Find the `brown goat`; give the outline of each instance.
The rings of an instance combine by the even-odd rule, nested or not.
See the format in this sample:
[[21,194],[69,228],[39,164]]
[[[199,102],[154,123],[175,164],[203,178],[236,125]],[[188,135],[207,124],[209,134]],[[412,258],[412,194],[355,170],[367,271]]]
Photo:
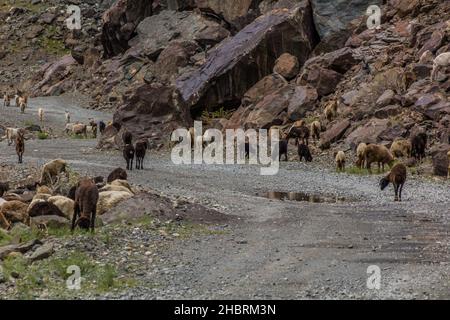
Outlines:
[[394,158],[390,151],[383,145],[369,144],[366,148],[364,154],[364,158],[366,163],[366,167],[371,173],[371,164],[375,161],[378,165],[378,173],[382,169],[384,173],[384,169],[385,163],[392,167],[394,160]]
[[99,197],[99,193],[98,188],[92,179],[85,178],[80,181],[77,189],[75,195],[74,213],[72,219],[72,223],[71,230],[73,231],[77,225],[78,226],[83,229],[89,229],[93,232],[95,227],[96,209]]
[[23,163],[23,156],[25,149],[25,140],[23,134],[20,132],[19,132],[16,137],[15,144],[16,152],[18,156],[18,162],[19,164]]
[[0,196],[1,198],[4,194],[5,193],[9,190],[9,183],[7,182],[4,183],[0,182]]
[[120,168],[116,168],[108,175],[107,179],[107,183],[110,183],[116,180],[127,180],[127,173],[124,169]]
[[394,166],[386,177],[382,178],[380,182],[380,186],[381,190],[383,190],[391,183],[393,184],[395,193],[395,201],[402,201],[402,191],[407,175],[407,169],[405,165],[401,163],[399,163]]
[[311,127],[310,129],[312,136],[313,140],[316,141],[320,140],[321,124],[319,121],[315,121],[311,123]]
[[123,150],[123,155],[127,165],[127,170],[133,170],[133,162],[135,155],[135,149],[133,145],[131,144],[126,144]]

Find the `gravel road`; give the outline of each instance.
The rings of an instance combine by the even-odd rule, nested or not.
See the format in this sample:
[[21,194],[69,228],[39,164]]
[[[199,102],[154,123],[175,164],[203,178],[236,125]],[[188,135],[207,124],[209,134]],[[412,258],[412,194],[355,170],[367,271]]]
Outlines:
[[[335,173],[332,167],[321,163],[305,164],[296,162],[282,163],[279,173],[274,176],[260,176],[258,166],[239,166],[173,165],[168,153],[152,153],[146,158],[146,170],[129,172],[129,179],[133,184],[149,187],[168,195],[185,197],[227,214],[235,219],[223,228],[226,232],[201,236],[175,243],[164,252],[164,268],[142,275],[142,283],[158,280],[162,285],[156,288],[140,286],[124,293],[106,295],[107,298],[142,299],[164,298],[205,299],[255,298],[270,299],[323,298],[327,299],[450,298],[449,212],[450,192],[449,183],[420,177],[411,177],[405,185],[403,203],[394,203],[392,186],[382,193],[378,187],[379,175],[367,176]],[[31,140],[26,144],[25,164],[40,165],[57,157],[67,159],[73,168],[94,175],[106,175],[114,168],[125,165],[118,151],[102,152],[95,149],[96,141],[60,138],[45,141]],[[284,201],[262,197],[265,192],[296,192],[342,200],[319,203],[299,201]],[[66,98],[43,98],[30,101],[32,105],[42,104],[55,118],[48,119],[48,125],[56,128],[63,119],[55,116],[66,108],[63,102]],[[381,270],[381,285],[379,289],[368,289],[367,284],[369,265]],[[14,164],[16,160],[13,149],[2,142],[0,146],[1,163]],[[110,119],[111,115],[82,109],[73,101],[80,119],[92,117]],[[8,122],[20,123],[13,111],[0,109],[0,116]]]

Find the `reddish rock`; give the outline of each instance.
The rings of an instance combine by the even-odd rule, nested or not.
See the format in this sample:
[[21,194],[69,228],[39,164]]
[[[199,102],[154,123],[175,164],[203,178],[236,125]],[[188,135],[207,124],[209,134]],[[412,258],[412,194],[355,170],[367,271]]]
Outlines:
[[275,74],[272,74],[265,77],[259,81],[244,94],[244,98],[242,100],[242,105],[245,106],[259,102],[264,96],[281,88],[286,85],[286,81],[281,77]]
[[315,107],[317,102],[318,96],[317,90],[313,87],[309,86],[296,86],[292,97],[289,101],[288,108],[288,116],[290,121],[296,121],[305,117],[307,111],[312,111]]
[[299,63],[298,58],[288,53],[284,53],[277,59],[275,63],[274,72],[279,74],[281,75],[288,80],[290,80],[296,77],[299,71]]
[[389,89],[388,89],[380,96],[376,102],[376,106],[381,108],[386,106],[390,104],[393,100],[395,96],[395,92],[393,90]]
[[351,123],[349,119],[345,119],[338,122],[329,129],[322,134],[320,144],[320,148],[322,149],[326,149],[330,148],[331,144],[341,139],[344,134],[349,127],[350,127]]
[[104,13],[103,18],[102,34],[101,39],[104,49],[105,57],[113,57],[126,51],[129,47],[128,42],[134,34],[134,32],[139,23],[146,17],[152,15],[153,11],[153,0],[118,0],[111,8]]
[[333,93],[339,83],[342,79],[343,76],[339,73],[335,71],[319,67],[309,71],[306,79],[306,83],[316,88],[319,96],[325,96],[331,93]]
[[33,94],[37,95],[48,90],[48,88],[56,84],[60,84],[69,74],[71,70],[71,66],[75,65],[76,62],[71,55],[66,55],[59,60],[51,64],[45,65],[42,69],[37,75],[37,79],[42,79],[37,83],[33,89]]
[[447,176],[449,164],[447,154],[449,150],[450,152],[450,145],[448,144],[438,144],[430,150],[430,153],[432,157],[433,165],[433,174],[439,176]]
[[366,125],[360,126],[349,135],[346,139],[346,143],[354,150],[361,142],[368,143],[377,143],[381,141],[379,137],[382,133],[388,129],[389,120],[385,119],[374,119],[367,123]]
[[293,8],[276,10],[260,17],[243,29],[233,37],[226,39],[218,46],[209,52],[206,62],[197,70],[190,74],[180,77],[177,82],[177,87],[181,94],[181,98],[187,105],[202,109],[206,106],[213,108],[228,102],[232,102],[242,98],[245,93],[255,84],[266,75],[272,73],[275,62],[274,57],[278,57],[285,52],[289,53],[298,58],[300,64],[303,64],[312,50],[317,40],[312,27],[312,14],[310,4],[306,1],[302,1]]
[[155,85],[150,85],[146,84],[137,88],[130,98],[118,109],[114,115],[114,122],[119,124],[131,132],[136,139],[142,137],[153,138],[158,138],[166,143],[169,141],[171,132],[180,127],[188,127],[192,121],[190,117],[189,109],[183,107],[179,104],[178,97],[173,88],[169,86]]

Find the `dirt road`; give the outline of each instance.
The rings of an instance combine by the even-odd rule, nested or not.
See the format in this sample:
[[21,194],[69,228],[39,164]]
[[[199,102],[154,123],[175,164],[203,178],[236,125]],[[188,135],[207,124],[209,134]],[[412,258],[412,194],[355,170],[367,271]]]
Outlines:
[[[166,194],[182,196],[211,207],[234,217],[226,226],[220,226],[225,232],[206,235],[175,243],[164,254],[164,266],[141,275],[141,283],[158,281],[161,285],[156,288],[138,286],[130,291],[107,295],[107,297],[140,299],[153,298],[197,298],[201,299],[222,298],[266,298],[270,299],[321,298],[333,299],[346,298],[450,298],[449,212],[450,184],[414,177],[406,183],[403,203],[394,203],[392,188],[382,193],[378,187],[379,176],[366,176],[339,174],[321,164],[282,163],[279,174],[275,176],[260,176],[258,166],[209,166],[203,165],[179,166],[172,163],[168,154],[151,153],[146,160],[146,170],[130,172],[129,179],[135,185],[147,186]],[[100,152],[95,149],[95,140],[60,139],[27,141],[25,163],[39,165],[56,157],[64,158],[77,170],[94,175],[106,175],[114,168],[125,164],[119,152]],[[298,192],[297,197],[315,196],[326,202],[286,201],[264,198],[265,192]],[[379,289],[367,288],[368,269],[371,265],[380,270],[381,284]],[[17,160],[12,149],[3,141],[0,145],[1,163],[12,164]],[[38,100],[52,110],[53,98]],[[107,118],[111,115],[98,113],[96,117]]]

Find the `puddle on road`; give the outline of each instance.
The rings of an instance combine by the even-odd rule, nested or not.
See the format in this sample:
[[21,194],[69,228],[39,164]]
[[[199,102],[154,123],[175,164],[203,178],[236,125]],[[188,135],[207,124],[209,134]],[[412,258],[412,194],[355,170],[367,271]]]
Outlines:
[[274,200],[287,201],[285,200],[292,201],[304,202],[317,203],[338,203],[351,202],[355,200],[342,197],[335,195],[311,194],[299,192],[266,192],[264,193],[258,193],[257,196],[266,198]]

